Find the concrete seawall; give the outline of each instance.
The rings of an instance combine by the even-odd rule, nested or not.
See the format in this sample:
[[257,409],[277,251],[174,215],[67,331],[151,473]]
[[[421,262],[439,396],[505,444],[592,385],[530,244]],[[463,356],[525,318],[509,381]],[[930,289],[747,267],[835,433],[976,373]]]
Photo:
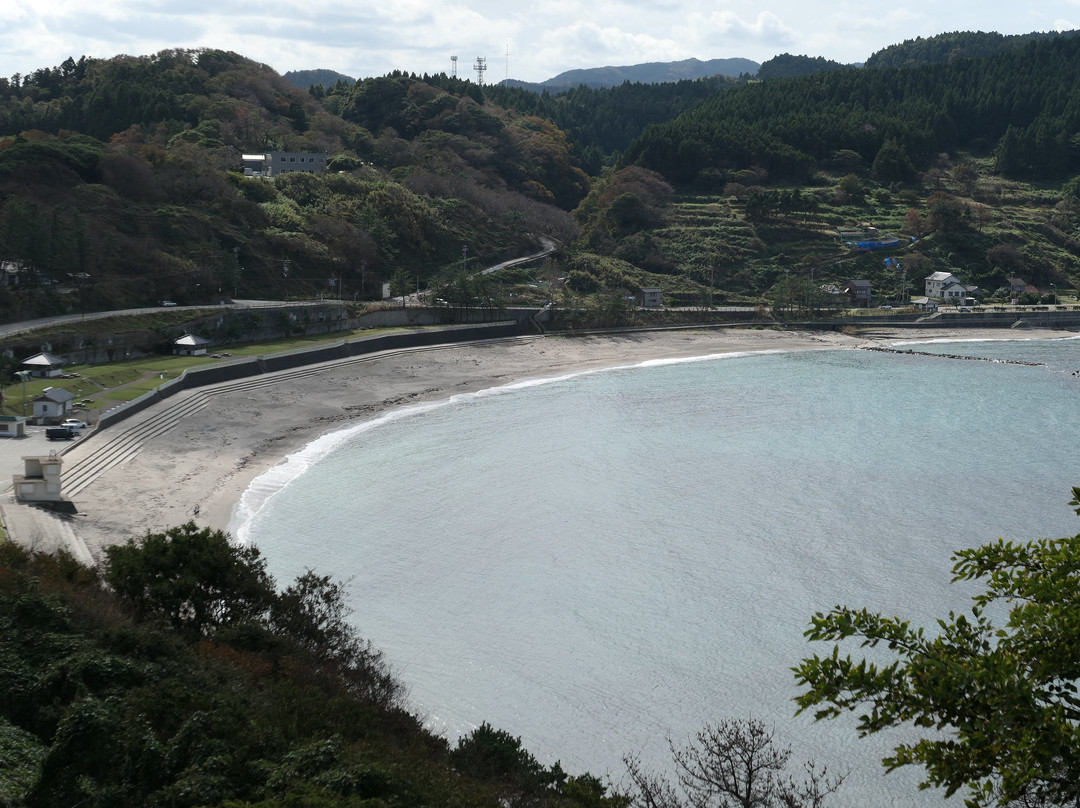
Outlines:
[[181,391],[326,362],[387,351],[454,343],[521,336],[534,332],[522,322],[506,321],[496,323],[458,326],[346,340],[309,349],[302,349],[231,361],[202,368],[188,369],[175,379],[138,398],[109,410],[100,416],[97,425],[99,431],[119,422]]

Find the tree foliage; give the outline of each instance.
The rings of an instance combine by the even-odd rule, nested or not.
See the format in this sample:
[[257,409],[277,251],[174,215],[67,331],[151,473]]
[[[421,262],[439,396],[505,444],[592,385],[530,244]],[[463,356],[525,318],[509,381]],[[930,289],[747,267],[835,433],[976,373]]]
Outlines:
[[[453,259],[462,242],[476,244],[475,255],[496,258],[533,249],[539,232],[572,239],[574,226],[567,212],[589,189],[566,136],[546,120],[510,112],[489,103],[467,82],[394,75],[352,86],[340,81],[316,99],[265,67],[233,53],[213,50],[169,50],[150,56],[83,59],[0,82],[0,260],[22,264],[38,285],[48,287],[76,274],[91,279],[77,290],[79,309],[144,305],[164,298],[194,304],[222,294],[311,295],[325,291],[327,277],[340,278],[348,289],[359,289],[362,261],[368,290],[377,289],[395,265],[428,279]],[[318,176],[285,174],[271,180],[243,178],[240,155],[271,150],[323,152],[334,172]],[[55,293],[38,298],[26,317],[64,311],[77,297]],[[0,295],[0,316],[20,298]],[[279,269],[285,259],[294,267],[286,285]]]
[[[908,620],[845,607],[814,615],[806,636],[813,641],[836,642],[831,655],[806,658],[795,670],[798,683],[806,689],[798,698],[799,711],[814,710],[817,718],[828,718],[859,709],[858,728],[861,735],[908,724],[922,731],[918,740],[900,744],[884,763],[888,769],[917,764],[926,768],[925,785],[943,787],[948,795],[967,787],[972,805],[1075,805],[1080,799],[1080,699],[1076,688],[1080,675],[1080,539],[1079,535],[1055,540],[1041,539],[1019,544],[1002,540],[954,554],[953,581],[984,581],[986,590],[975,596],[970,614],[949,613],[934,630],[912,627]],[[882,650],[871,659],[840,656],[840,642],[854,639],[866,648]],[[1080,515],[1080,488],[1074,488],[1071,504]],[[1007,613],[1003,623],[991,616]]]
[[1038,32],[1016,35],[1004,35],[994,32],[955,31],[929,37],[918,37],[885,48],[872,54],[865,63],[867,68],[912,67],[932,63],[946,63],[962,59],[984,58],[1024,46],[1031,42],[1043,40],[1059,35],[1074,36],[1077,32]]
[[810,75],[824,71],[853,68],[837,62],[820,57],[813,57],[783,53],[768,60],[761,64],[755,76],[759,80],[787,78]]
[[[508,768],[466,764],[472,753],[453,754],[446,740],[424,731],[418,718],[404,711],[402,686],[369,677],[387,669],[349,623],[343,585],[309,570],[278,594],[266,589],[269,579],[258,555],[227,547],[226,535],[184,526],[123,547],[100,573],[83,567],[67,555],[34,554],[9,543],[0,543],[0,804],[14,808],[153,806],[225,808],[301,805],[340,808],[393,805],[500,806],[508,793],[530,806],[621,806],[594,777],[569,777],[557,766],[543,767],[515,741]],[[489,727],[478,758],[491,760],[508,736]],[[198,625],[187,617],[210,590],[214,605]],[[197,575],[209,575],[215,584],[203,586]]]
[[107,563],[105,580],[123,598],[131,603],[140,617],[161,616],[175,629],[198,636],[230,624],[252,621],[265,612],[274,594],[273,581],[257,548],[234,545],[221,531],[198,527],[193,521],[182,525],[106,548]]
[[1022,47],[1011,47],[980,58],[963,58],[911,67],[827,71],[804,77],[739,86],[704,100],[675,119],[650,126],[626,149],[621,161],[652,168],[676,183],[689,182],[706,169],[730,172],[753,165],[764,167],[775,180],[804,181],[838,149],[857,153],[867,165],[882,157],[875,169],[891,181],[911,178],[911,168],[925,170],[938,153],[998,143],[997,169],[1010,178],[1065,179],[1080,167],[1071,136],[1080,129],[1080,83],[1080,37],[1060,36],[1026,40]]

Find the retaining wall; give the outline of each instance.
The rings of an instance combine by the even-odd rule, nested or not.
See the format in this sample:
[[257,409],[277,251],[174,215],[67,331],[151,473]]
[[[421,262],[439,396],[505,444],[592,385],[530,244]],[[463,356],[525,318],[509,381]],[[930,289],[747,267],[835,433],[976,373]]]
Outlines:
[[98,418],[97,429],[101,430],[121,421],[181,391],[320,363],[387,351],[454,343],[521,336],[533,332],[522,323],[508,321],[483,325],[468,325],[370,337],[363,337],[308,349],[301,349],[245,359],[185,370],[180,376],[133,400],[106,411]]

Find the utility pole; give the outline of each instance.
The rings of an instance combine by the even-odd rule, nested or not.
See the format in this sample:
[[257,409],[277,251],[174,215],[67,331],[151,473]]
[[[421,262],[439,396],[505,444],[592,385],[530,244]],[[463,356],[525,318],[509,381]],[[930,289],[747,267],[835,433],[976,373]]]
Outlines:
[[18,377],[22,382],[22,414],[24,418],[26,415],[26,383],[32,372],[28,370],[24,370],[22,371],[17,371],[14,375]]

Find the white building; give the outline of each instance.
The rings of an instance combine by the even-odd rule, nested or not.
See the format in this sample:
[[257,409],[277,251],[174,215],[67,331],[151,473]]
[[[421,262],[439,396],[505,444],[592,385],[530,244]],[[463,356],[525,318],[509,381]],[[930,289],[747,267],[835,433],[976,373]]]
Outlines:
[[[939,271],[933,273],[925,278],[925,295],[930,298],[943,298],[943,290],[953,284],[960,285],[959,280],[951,273]],[[961,290],[964,288],[960,286]]]
[[33,410],[33,416],[37,419],[41,419],[49,422],[61,420],[70,413],[74,395],[68,391],[60,388],[48,387],[38,397],[32,400]]
[[946,285],[942,288],[937,296],[946,303],[963,304],[968,298],[968,288],[959,282],[953,282]]
[[327,157],[326,153],[293,152],[281,152],[275,151],[266,153],[244,154],[241,157],[243,163],[245,176],[257,176],[272,177],[279,174],[297,171],[313,173],[322,173],[326,167]]
[[177,355],[194,356],[199,356],[207,354],[207,347],[210,343],[210,340],[188,333],[173,341],[173,353]]
[[26,436],[26,419],[21,416],[16,416],[0,415],[0,437],[9,437],[20,438]]
[[66,360],[46,352],[43,352],[24,359],[20,364],[25,368],[31,370],[32,375],[44,378],[60,376],[62,373],[62,365]]

